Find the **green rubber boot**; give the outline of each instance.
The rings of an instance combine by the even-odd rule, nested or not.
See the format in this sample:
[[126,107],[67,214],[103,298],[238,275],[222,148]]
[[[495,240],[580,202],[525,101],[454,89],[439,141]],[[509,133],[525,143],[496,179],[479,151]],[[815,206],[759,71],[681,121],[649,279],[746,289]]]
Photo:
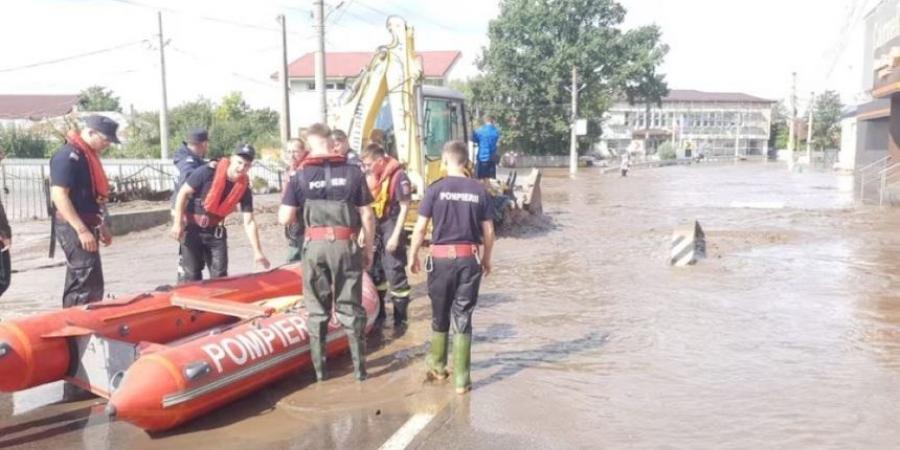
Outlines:
[[457,394],[464,394],[471,389],[470,371],[471,349],[471,334],[456,333],[453,338],[454,370],[453,368],[455,389]]
[[325,378],[325,345],[317,339],[310,339],[310,356],[316,376],[317,382],[322,382]]
[[366,345],[365,336],[357,334],[355,335],[348,335],[348,342],[354,369],[354,377],[359,381],[363,381],[367,379],[368,375],[366,370],[365,351]]
[[446,368],[448,347],[448,332],[433,332],[430,347],[430,351],[426,357],[426,365],[428,369],[428,377],[437,380],[444,380],[448,378],[449,374]]

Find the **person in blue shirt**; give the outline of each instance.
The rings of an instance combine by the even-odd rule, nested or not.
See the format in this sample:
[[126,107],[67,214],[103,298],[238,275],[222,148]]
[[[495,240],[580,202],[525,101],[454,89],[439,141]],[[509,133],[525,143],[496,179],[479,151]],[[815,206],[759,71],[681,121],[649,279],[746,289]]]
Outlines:
[[497,147],[501,136],[500,131],[495,124],[494,118],[490,115],[486,115],[484,125],[473,133],[472,139],[478,147],[476,158],[476,178],[481,179],[491,179],[496,177]]

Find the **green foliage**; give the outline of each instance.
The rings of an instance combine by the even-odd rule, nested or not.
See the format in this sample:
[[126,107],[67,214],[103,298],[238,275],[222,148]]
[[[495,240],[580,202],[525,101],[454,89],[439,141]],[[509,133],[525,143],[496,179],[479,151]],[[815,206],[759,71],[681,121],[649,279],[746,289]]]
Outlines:
[[772,113],[769,144],[769,148],[777,150],[780,149],[785,149],[788,147],[789,133],[788,123],[789,119],[786,109],[782,103],[778,102],[774,107]]
[[83,90],[79,95],[78,107],[82,111],[113,111],[122,112],[119,97],[114,96],[111,90],[98,86],[92,86]]
[[677,158],[677,153],[675,148],[671,143],[667,141],[659,145],[658,150],[657,148],[659,158],[662,160],[673,160]]
[[8,157],[23,158],[42,158],[49,157],[52,152],[62,143],[51,134],[36,128],[27,130],[20,129],[11,125],[6,127],[0,127],[0,151],[5,152]]
[[815,105],[815,109],[813,113],[813,146],[818,149],[837,149],[840,147],[841,135],[840,123],[841,111],[843,107],[838,93],[834,91],[825,91],[816,98]]
[[[657,27],[644,27],[626,32],[621,29],[626,10],[614,0],[558,0],[553,2],[530,0],[501,0],[499,17],[491,22],[488,31],[490,42],[477,64],[485,74],[482,78],[469,81],[474,107],[495,116],[504,130],[504,144],[526,153],[563,154],[568,152],[568,140],[571,112],[569,88],[573,64],[578,70],[580,86],[579,115],[596,123],[615,100],[631,92],[635,99],[648,98],[654,100],[666,91],[663,77],[655,72],[668,48],[659,43],[660,33]],[[601,126],[589,126],[590,134],[582,139],[587,143],[599,135]]]
[[[230,154],[239,143],[249,143],[257,147],[280,146],[280,138],[278,126],[279,115],[270,109],[253,109],[248,106],[239,93],[232,93],[225,97],[220,105],[202,97],[175,107],[168,112],[169,134],[168,138],[170,153],[181,146],[191,128],[207,128],[210,134],[210,157],[217,157]],[[159,117],[157,112],[147,112],[137,114],[131,127],[128,143],[108,153],[113,157],[136,158],[160,158],[160,142]]]

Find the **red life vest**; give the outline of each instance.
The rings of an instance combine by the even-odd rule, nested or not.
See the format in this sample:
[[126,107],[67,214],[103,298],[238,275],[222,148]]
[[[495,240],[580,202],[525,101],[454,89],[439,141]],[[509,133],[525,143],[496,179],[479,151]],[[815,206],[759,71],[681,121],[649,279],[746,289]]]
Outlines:
[[74,130],[70,130],[66,135],[67,140],[76,150],[80,154],[86,158],[92,183],[92,188],[95,199],[98,203],[102,204],[107,202],[109,198],[109,184],[107,176],[100,160],[99,154],[82,139],[78,132]]
[[224,158],[218,162],[211,187],[204,200],[203,205],[207,214],[222,218],[226,217],[232,212],[240,201],[249,185],[249,178],[246,174],[242,175],[235,181],[231,190],[227,196],[223,200],[223,196],[227,178],[227,171],[230,164],[230,159]]

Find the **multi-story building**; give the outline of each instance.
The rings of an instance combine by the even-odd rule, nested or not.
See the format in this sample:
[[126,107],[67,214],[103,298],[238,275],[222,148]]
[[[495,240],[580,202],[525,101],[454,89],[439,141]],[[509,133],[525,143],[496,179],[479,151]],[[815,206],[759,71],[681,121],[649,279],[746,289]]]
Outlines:
[[663,99],[662,107],[653,106],[648,113],[646,105],[621,102],[614,105],[605,116],[599,150],[604,154],[617,155],[629,148],[651,155],[655,154],[664,143],[668,143],[679,157],[731,155],[762,155],[767,153],[771,125],[773,101],[739,93],[714,93],[691,90],[671,90],[668,96]]
[[[291,123],[294,130],[319,120],[319,99],[315,91],[315,74],[314,53],[307,53],[290,64],[288,69],[291,98]],[[373,52],[327,52],[325,61],[326,79],[326,93],[329,104],[335,102],[350,82],[357,77],[374,56]],[[419,51],[418,55],[423,69],[424,85],[446,86],[449,82],[449,76],[462,55],[461,51]]]

